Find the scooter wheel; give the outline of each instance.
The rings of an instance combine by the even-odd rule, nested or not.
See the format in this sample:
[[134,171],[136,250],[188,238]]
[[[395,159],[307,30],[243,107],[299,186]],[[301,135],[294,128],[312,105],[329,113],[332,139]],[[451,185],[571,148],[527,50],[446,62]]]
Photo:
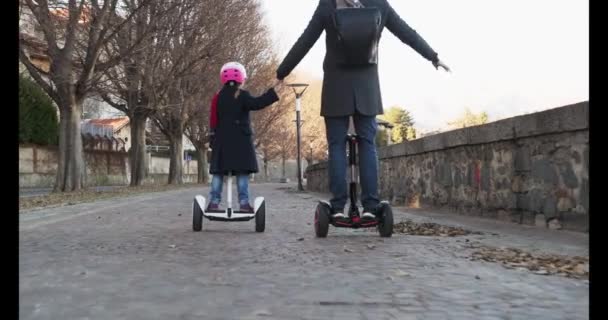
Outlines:
[[378,225],[378,230],[381,237],[391,237],[393,232],[393,214],[392,209],[388,203],[382,203],[380,209],[380,216],[381,218]]
[[329,208],[325,205],[319,202],[316,209],[314,219],[314,225],[316,236],[320,238],[324,238],[327,236],[329,227]]
[[262,202],[259,208],[256,213],[255,218],[255,231],[258,232],[264,232],[265,228],[265,202]]
[[195,198],[193,205],[193,231],[198,232],[202,230],[203,222],[203,212]]

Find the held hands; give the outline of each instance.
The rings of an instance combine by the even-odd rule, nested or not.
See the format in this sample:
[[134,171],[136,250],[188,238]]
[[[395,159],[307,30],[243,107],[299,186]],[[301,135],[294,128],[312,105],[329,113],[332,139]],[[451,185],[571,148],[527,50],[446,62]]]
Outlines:
[[447,72],[451,72],[450,68],[440,60],[435,61],[437,62],[433,62],[434,67],[438,70],[440,66],[442,68]]
[[282,91],[284,87],[284,82],[283,80],[279,80],[277,79],[273,85],[273,87],[276,93],[277,92]]

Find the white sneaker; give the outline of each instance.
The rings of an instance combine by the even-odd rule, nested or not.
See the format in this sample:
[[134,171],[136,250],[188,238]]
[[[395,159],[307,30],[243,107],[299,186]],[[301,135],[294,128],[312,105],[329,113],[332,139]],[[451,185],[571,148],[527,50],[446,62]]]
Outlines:
[[336,212],[331,215],[332,219],[344,219],[348,217],[342,212]]
[[361,217],[364,219],[375,219],[376,217],[373,213],[369,212],[364,212]]
[[345,219],[346,217],[347,216],[343,213],[336,213],[332,215],[332,218],[335,219]]

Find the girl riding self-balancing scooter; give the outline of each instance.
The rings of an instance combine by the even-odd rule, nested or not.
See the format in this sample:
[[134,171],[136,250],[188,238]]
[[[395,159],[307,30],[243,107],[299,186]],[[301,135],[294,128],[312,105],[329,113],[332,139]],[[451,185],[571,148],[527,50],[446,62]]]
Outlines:
[[[273,87],[260,96],[255,97],[241,87],[247,79],[246,70],[242,64],[235,62],[231,62],[224,65],[220,71],[220,79],[223,86],[213,99],[211,104],[210,125],[210,145],[212,152],[209,171],[213,176],[211,183],[211,190],[208,207],[204,197],[200,195],[195,196],[193,207],[193,231],[202,231],[203,218],[218,221],[248,221],[255,218],[255,232],[263,232],[265,228],[265,201],[263,197],[256,197],[252,208],[249,204],[248,179],[250,174],[258,172],[258,168],[253,138],[253,131],[251,127],[250,112],[262,109],[280,100]],[[236,176],[239,195],[240,210],[232,210],[232,176]],[[225,210],[220,209],[223,180],[223,176],[228,176],[227,198],[229,204]]]
[[339,218],[333,219],[331,216],[332,209],[330,205],[327,201],[320,201],[316,208],[314,220],[314,225],[316,236],[322,238],[328,235],[329,224],[339,228],[364,228],[377,227],[381,237],[391,237],[393,229],[393,215],[391,205],[386,201],[382,201],[376,211],[376,217],[373,219],[362,219],[359,212],[359,208],[357,205],[356,169],[357,149],[357,143],[358,137],[354,134],[347,135],[348,151],[348,156],[351,175],[351,181],[349,185],[350,203],[347,218]]

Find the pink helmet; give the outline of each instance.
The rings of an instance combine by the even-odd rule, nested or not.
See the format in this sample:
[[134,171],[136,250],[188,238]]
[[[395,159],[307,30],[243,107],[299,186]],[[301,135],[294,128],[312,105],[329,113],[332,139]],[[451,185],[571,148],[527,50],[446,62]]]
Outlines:
[[237,62],[229,62],[224,65],[221,69],[220,76],[222,84],[225,84],[230,81],[234,81],[240,84],[243,84],[247,78],[245,67],[241,64]]

